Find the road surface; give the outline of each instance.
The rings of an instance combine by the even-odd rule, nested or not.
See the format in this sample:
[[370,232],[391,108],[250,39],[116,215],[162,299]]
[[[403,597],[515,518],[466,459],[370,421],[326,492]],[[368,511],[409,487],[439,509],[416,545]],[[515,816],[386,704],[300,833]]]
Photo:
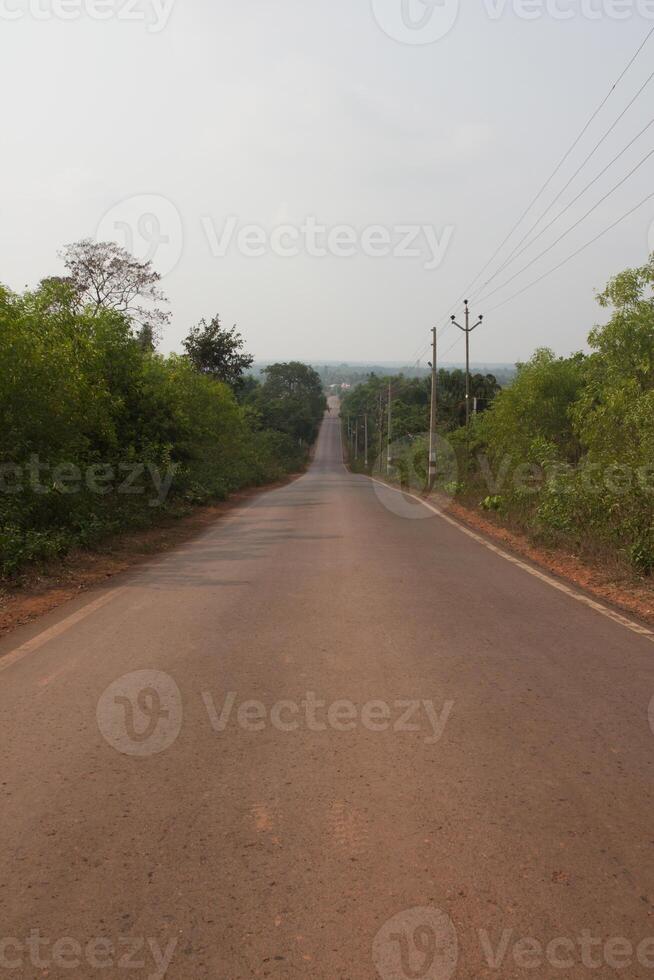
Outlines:
[[425,509],[346,471],[342,463],[338,419],[329,416],[323,425],[313,466],[302,479],[254,498],[199,538],[7,637],[0,646],[2,848],[0,860],[0,977],[166,977],[185,980],[263,977],[326,980],[654,976],[654,814],[652,803],[654,740],[647,710],[654,692],[654,644],[510,562]]

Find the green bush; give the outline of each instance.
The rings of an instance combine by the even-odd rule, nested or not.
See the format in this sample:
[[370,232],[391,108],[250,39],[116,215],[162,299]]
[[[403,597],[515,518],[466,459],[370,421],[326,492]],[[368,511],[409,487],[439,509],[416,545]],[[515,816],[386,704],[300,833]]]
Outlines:
[[[507,510],[540,537],[561,540],[593,551],[597,546],[626,557],[640,573],[651,574],[654,570],[654,533],[652,529],[654,509],[654,303],[651,292],[654,276],[654,255],[643,268],[625,271],[610,282],[598,301],[613,311],[608,323],[591,331],[589,338],[591,354],[558,359],[550,351],[538,351],[528,363],[519,367],[515,383],[496,398],[490,409],[474,423],[475,449],[487,455],[496,474],[508,459],[502,491]],[[535,464],[541,476],[528,491],[511,478],[518,464]],[[474,480],[482,480],[481,466],[475,470]]]
[[[0,575],[12,575],[27,565],[63,556],[73,547],[92,547],[109,534],[125,528],[147,527],[166,514],[176,514],[189,505],[223,499],[240,487],[278,480],[305,464],[308,441],[317,429],[319,404],[310,405],[311,426],[301,421],[301,402],[297,394],[275,389],[273,418],[263,418],[270,405],[265,385],[257,386],[260,415],[239,404],[231,387],[196,369],[190,359],[180,355],[160,356],[137,339],[126,316],[106,308],[80,309],[65,281],[49,280],[35,291],[17,295],[0,286]],[[278,423],[294,416],[303,425],[301,433],[285,426]],[[111,472],[114,479],[101,483],[96,474]],[[158,491],[153,475],[166,481]],[[127,487],[125,478],[141,471]]]

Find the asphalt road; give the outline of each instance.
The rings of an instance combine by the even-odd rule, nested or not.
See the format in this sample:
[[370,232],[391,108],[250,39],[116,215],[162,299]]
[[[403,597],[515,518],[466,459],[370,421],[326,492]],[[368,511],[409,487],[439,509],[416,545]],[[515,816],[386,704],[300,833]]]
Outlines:
[[254,498],[201,537],[7,637],[0,646],[1,771],[0,977],[157,977],[229,980],[253,977],[368,980],[654,976],[654,815],[652,807],[654,740],[647,711],[654,692],[654,643],[493,552],[416,503],[348,473],[342,465],[338,421],[330,417],[323,425],[314,465],[302,479]]

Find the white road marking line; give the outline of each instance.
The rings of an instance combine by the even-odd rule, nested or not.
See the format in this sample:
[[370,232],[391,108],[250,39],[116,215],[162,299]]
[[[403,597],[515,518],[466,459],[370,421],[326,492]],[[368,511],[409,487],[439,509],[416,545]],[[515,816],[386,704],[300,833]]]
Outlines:
[[0,672],[64,633],[73,626],[104,606],[110,601],[126,590],[124,585],[100,596],[58,623],[38,634],[15,649],[4,657],[0,657]]
[[532,576],[594,610],[609,619],[654,643],[654,631],[647,628],[563,583],[522,561],[444,513],[436,507],[417,495],[404,491],[374,477],[367,477],[373,482],[391,491],[405,495],[417,501],[453,527],[489,550],[518,567]]

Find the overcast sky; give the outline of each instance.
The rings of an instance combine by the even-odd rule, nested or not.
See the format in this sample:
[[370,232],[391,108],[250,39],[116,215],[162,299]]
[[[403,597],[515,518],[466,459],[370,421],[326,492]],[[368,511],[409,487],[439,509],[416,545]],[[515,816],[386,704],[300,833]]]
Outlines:
[[[82,237],[114,238],[160,269],[173,316],[161,349],[176,350],[192,323],[219,312],[226,324],[238,323],[250,350],[260,359],[413,360],[428,342],[431,325],[445,326],[451,307],[492,254],[654,25],[654,2],[643,0],[559,0],[518,6],[518,0],[467,0],[459,11],[454,0],[312,0],[149,0],[12,0],[0,0],[0,72],[3,92],[0,281],[17,290],[61,269],[56,250]],[[620,269],[645,261],[654,213],[654,199],[555,274],[495,311],[491,308],[566,257],[652,192],[653,157],[569,236],[507,286],[472,307],[488,316],[473,338],[474,360],[511,361],[528,357],[536,346],[549,345],[562,354],[584,347],[588,329],[602,318],[593,291]],[[653,125],[535,245],[491,282],[485,293],[504,282],[587,211],[654,147]],[[653,37],[532,215],[538,216],[654,69]],[[548,221],[644,127],[654,113],[652,81],[548,216]],[[460,360],[463,345],[451,326],[441,334],[441,358]],[[517,245],[531,221],[511,241]]]

